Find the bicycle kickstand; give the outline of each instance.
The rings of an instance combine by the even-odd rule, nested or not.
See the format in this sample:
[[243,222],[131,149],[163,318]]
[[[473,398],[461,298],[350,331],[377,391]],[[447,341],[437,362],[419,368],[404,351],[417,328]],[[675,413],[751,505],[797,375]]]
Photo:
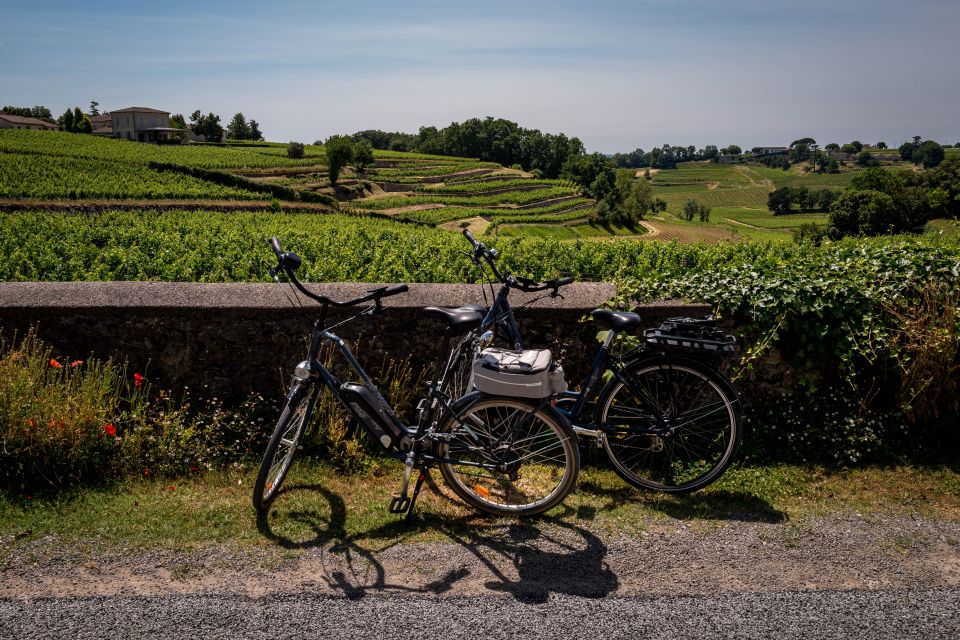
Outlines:
[[392,496],[388,509],[389,513],[403,514],[407,513],[412,505],[412,501],[408,494],[410,478],[414,465],[414,459],[412,451],[405,461],[405,465],[403,473],[402,483],[400,491]]
[[412,517],[417,499],[425,479],[425,470],[421,469],[413,490],[408,508],[404,520],[405,522],[409,522]]

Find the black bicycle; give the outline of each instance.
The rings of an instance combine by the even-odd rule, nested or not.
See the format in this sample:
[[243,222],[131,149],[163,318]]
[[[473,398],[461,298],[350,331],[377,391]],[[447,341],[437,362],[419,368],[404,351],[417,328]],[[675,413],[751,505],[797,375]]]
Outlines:
[[[597,438],[619,475],[633,486],[679,494],[703,488],[718,478],[732,462],[742,439],[739,395],[717,363],[734,350],[735,339],[720,332],[713,319],[673,318],[659,328],[646,329],[638,346],[616,356],[611,348],[618,334],[638,331],[644,323],[637,313],[598,309],[591,312],[592,319],[608,331],[579,390],[568,391],[555,398],[556,407],[569,418],[577,435]],[[477,241],[467,229],[462,232],[473,247],[470,258],[481,270],[485,264],[500,287],[476,332],[484,332],[486,345],[499,338],[516,350],[523,350],[523,341],[508,298],[511,290],[559,295],[559,289],[573,281],[569,277],[540,283],[499,271],[497,266],[498,252]]]
[[[270,272],[279,283],[278,273],[284,273],[296,297],[298,293],[321,304],[319,317],[313,325],[307,358],[296,366],[285,405],[265,451],[253,492],[253,506],[259,511],[266,510],[277,495],[308,428],[314,407],[325,386],[352,414],[387,455],[405,463],[401,491],[393,496],[388,510],[410,516],[429,467],[438,466],[447,485],[463,500],[479,510],[498,515],[528,516],[541,513],[558,504],[573,489],[579,470],[579,453],[576,438],[566,418],[545,399],[531,400],[472,393],[458,399],[444,393],[440,384],[432,384],[419,408],[417,425],[410,427],[401,421],[346,345],[332,330],[360,317],[380,312],[382,299],[408,291],[407,285],[380,287],[356,299],[338,302],[309,291],[294,274],[303,262],[297,254],[284,252],[276,238],[269,240],[279,263]],[[329,343],[338,351],[361,382],[342,382],[319,361],[322,344]],[[347,307],[370,303],[355,315],[328,327],[326,320],[330,307]],[[462,316],[438,308],[428,312],[456,326]],[[411,493],[409,486],[413,469],[421,471]],[[445,369],[439,379],[449,377]]]

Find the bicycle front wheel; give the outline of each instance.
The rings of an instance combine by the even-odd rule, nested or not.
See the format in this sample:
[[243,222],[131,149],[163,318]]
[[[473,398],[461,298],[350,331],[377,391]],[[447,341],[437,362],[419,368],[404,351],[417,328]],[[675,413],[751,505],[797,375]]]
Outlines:
[[285,477],[293,461],[311,416],[319,391],[316,385],[301,382],[297,382],[288,399],[266,449],[255,484],[252,498],[254,507],[259,511],[265,510],[276,496]]
[[[718,478],[732,461],[741,440],[739,405],[736,395],[716,373],[699,363],[651,360],[630,366],[626,372],[636,392],[631,391],[621,380],[614,379],[602,395],[599,405],[598,422],[604,427],[603,446],[616,472],[631,485],[663,492],[682,493],[703,488]],[[649,432],[656,428],[662,430],[657,436]]]
[[440,432],[449,435],[449,440],[439,442],[437,454],[449,461],[438,465],[445,482],[462,500],[479,510],[496,515],[530,516],[544,512],[561,502],[574,487],[579,470],[579,454],[576,437],[569,425],[556,411],[548,406],[538,410],[536,403],[519,399],[500,397],[483,397],[458,413],[459,417],[449,416],[440,428]]

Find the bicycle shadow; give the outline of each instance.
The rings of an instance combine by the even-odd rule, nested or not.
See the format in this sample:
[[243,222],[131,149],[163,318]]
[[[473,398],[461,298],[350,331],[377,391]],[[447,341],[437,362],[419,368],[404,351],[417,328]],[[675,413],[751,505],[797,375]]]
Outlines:
[[[372,592],[406,592],[438,595],[452,591],[463,581],[471,578],[465,589],[505,593],[525,602],[543,602],[553,593],[595,598],[602,597],[619,588],[619,580],[606,561],[607,547],[594,533],[560,519],[573,513],[569,507],[560,506],[550,515],[536,519],[510,522],[471,515],[455,517],[420,511],[409,523],[398,520],[349,535],[345,527],[346,510],[341,496],[320,485],[293,485],[278,492],[278,500],[285,493],[308,491],[319,493],[329,507],[311,511],[296,511],[285,514],[308,534],[295,540],[277,530],[271,523],[270,510],[257,518],[259,532],[284,549],[305,549],[330,546],[321,556],[325,568],[323,578],[331,589],[351,599],[359,599]],[[382,560],[388,551],[418,534],[426,531],[438,533],[467,553],[451,550],[439,560],[435,552],[405,554],[392,575]],[[410,584],[411,570],[429,573],[440,561],[456,565],[440,576],[421,584]]]
[[597,506],[583,506],[578,509],[577,518],[591,520],[603,511],[611,511],[628,504],[638,504],[672,518],[682,520],[704,519],[709,520],[723,520],[777,524],[787,522],[787,513],[776,508],[763,498],[745,491],[713,490],[693,494],[671,495],[646,491],[627,486],[612,489],[588,480],[579,483],[578,492],[592,496],[590,501],[602,503]]

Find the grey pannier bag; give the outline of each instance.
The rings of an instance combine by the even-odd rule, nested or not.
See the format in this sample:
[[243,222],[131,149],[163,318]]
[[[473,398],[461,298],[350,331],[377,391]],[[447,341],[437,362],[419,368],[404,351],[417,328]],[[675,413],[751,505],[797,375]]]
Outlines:
[[562,367],[553,361],[551,350],[536,350],[514,351],[496,348],[486,348],[474,360],[472,375],[472,383],[477,390],[487,394],[528,398],[543,398],[566,391],[567,386]]

